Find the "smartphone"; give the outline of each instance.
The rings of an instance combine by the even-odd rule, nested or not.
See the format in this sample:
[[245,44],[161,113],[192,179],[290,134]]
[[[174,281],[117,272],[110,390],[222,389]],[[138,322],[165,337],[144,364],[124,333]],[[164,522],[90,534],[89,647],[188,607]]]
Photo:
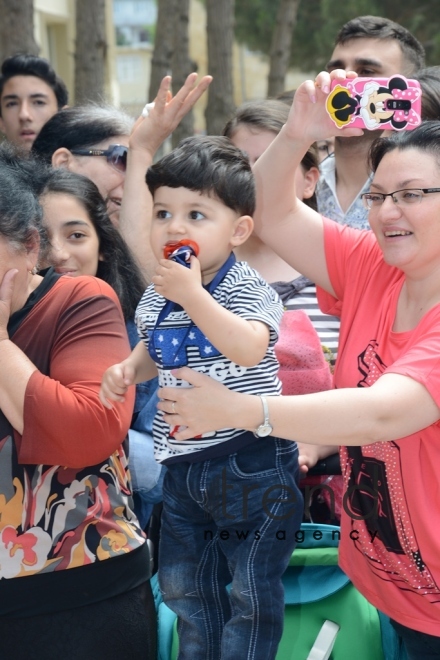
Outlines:
[[422,92],[418,81],[397,75],[388,78],[367,78],[367,77],[333,81],[326,102],[326,110],[337,127],[342,128],[349,126],[372,130],[412,130],[421,123],[421,98]]

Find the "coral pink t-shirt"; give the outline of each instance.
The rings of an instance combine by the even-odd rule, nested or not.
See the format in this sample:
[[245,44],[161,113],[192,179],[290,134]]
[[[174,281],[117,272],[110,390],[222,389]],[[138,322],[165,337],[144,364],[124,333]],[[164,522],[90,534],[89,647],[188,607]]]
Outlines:
[[[341,525],[340,564],[358,589],[379,609],[405,626],[436,636],[440,634],[440,427],[438,423],[397,441],[381,442],[361,447],[341,447],[341,461],[346,490]],[[404,280],[403,272],[386,264],[372,232],[354,230],[325,219],[325,248],[329,274],[336,298],[319,289],[318,297],[322,311],[341,316],[340,342],[335,374],[335,387],[369,387],[384,373],[395,373],[410,377],[424,385],[440,408],[440,304],[433,307],[413,330],[399,333],[392,331],[398,299]]]

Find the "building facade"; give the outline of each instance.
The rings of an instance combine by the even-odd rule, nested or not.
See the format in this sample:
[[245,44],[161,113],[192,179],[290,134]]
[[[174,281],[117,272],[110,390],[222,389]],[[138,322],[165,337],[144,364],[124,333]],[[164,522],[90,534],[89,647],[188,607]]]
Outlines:
[[[148,94],[157,10],[156,0],[106,0],[106,30],[108,47],[107,52],[106,95],[109,102],[122,107],[134,116],[138,116],[148,99]],[[35,38],[41,49],[41,55],[50,60],[57,72],[66,83],[73,104],[75,54],[75,0],[34,0],[34,11]],[[235,43],[233,53],[234,65],[233,69],[235,97],[235,102],[237,106],[245,101],[265,98],[269,66],[266,58],[261,54],[250,52],[246,47]],[[206,9],[202,0],[190,0],[190,57],[197,63],[199,76],[208,74],[206,34]],[[195,126],[197,131],[203,131],[206,98],[202,98],[195,108]],[[290,71],[285,84],[287,89],[295,88],[306,76],[302,73]]]

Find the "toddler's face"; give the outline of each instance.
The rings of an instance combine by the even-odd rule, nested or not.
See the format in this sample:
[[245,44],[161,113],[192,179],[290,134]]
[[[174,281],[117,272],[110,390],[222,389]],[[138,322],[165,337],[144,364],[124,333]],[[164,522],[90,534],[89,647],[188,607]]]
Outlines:
[[162,186],[154,194],[153,216],[150,236],[152,250],[157,260],[164,259],[164,247],[171,241],[179,241],[183,239],[189,239],[196,242],[199,247],[199,258],[204,283],[209,282],[226,260],[235,244],[234,238],[239,217],[237,212],[224,205],[219,199],[183,187],[173,188]]

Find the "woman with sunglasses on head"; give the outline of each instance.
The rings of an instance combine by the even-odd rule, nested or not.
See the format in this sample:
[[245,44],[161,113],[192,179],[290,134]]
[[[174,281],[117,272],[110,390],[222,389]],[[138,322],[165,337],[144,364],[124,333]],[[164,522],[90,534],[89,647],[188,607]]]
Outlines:
[[[37,273],[40,246],[44,247],[46,235],[42,226],[42,212],[35,191],[40,184],[41,168],[14,156],[2,145],[0,152],[0,604],[1,658],[34,658],[76,660],[80,658],[154,658],[156,650],[156,617],[150,582],[150,558],[146,541],[132,508],[125,440],[131,417],[133,397],[109,411],[96,399],[96,390],[106,366],[130,353],[121,308],[115,291],[102,280],[90,277],[62,277],[51,269]],[[75,220],[78,233],[86,231],[81,216]]]
[[360,136],[361,128],[336,128],[324,107],[332,80],[356,76],[355,72],[321,72],[314,81],[306,81],[297,90],[287,124],[254,166],[257,188],[256,228],[259,236],[293,266],[318,284],[321,309],[341,316],[341,329],[334,390],[300,396],[268,397],[264,407],[259,397],[235,393],[202,374],[183,368],[174,374],[190,383],[193,388],[164,388],[158,391],[167,424],[188,427],[174,436],[181,441],[228,426],[301,441],[300,458],[304,470],[340,444],[346,499],[341,521],[340,565],[356,586],[373,605],[389,616],[411,660],[440,658],[440,520],[439,491],[440,447],[439,438],[440,400],[440,121],[427,122],[414,129],[378,139],[372,146],[371,163],[374,174],[370,192],[364,195],[372,231],[361,231],[327,220],[298,200],[295,194],[295,172],[311,143],[329,135]]
[[106,201],[111,220],[119,229],[136,259],[144,275],[148,280],[154,269],[155,262],[149,247],[149,232],[152,204],[152,200],[145,182],[145,174],[159,148],[208,87],[212,78],[206,75],[196,85],[197,73],[189,75],[180,90],[173,96],[171,92],[171,77],[167,76],[162,80],[155,102],[148,104],[136,122],[125,113],[111,106],[86,105],[62,109],[45,124],[33,146],[32,152],[54,167],[62,167],[91,178]]
[[117,225],[123,192],[126,167],[129,136],[135,121],[123,112],[110,106],[89,105],[65,108],[56,113],[43,127],[33,145],[32,153],[38,156],[46,163],[56,167],[61,167],[86,176],[94,182],[107,204],[107,210],[113,222]]

